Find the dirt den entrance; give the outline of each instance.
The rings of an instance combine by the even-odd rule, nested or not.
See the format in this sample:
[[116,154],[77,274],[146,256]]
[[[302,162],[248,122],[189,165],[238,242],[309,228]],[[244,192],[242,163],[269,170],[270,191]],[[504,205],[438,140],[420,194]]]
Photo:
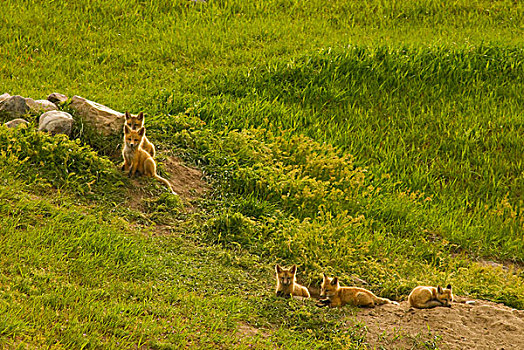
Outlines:
[[370,309],[359,309],[355,318],[348,322],[351,326],[362,322],[367,330],[366,335],[367,342],[372,348],[381,349],[429,349],[438,347],[440,349],[458,349],[465,350],[476,349],[495,350],[524,349],[524,310],[516,310],[503,305],[481,300],[472,300],[468,305],[465,299],[458,297],[458,302],[453,304],[451,308],[439,307],[431,309],[415,309],[410,307],[407,301],[401,302],[400,307],[395,305],[385,305]]
[[[161,165],[164,171],[162,175],[169,181],[173,189],[182,199],[188,208],[191,208],[191,201],[201,197],[211,188],[206,182],[201,171],[186,165],[179,159],[175,157],[168,157]],[[141,211],[144,210],[142,200],[151,197],[151,194],[146,192],[141,184],[146,181],[158,181],[140,176],[131,180],[134,182],[134,188],[130,189],[128,194],[129,200],[127,204],[130,208]],[[166,187],[163,183],[159,185]]]

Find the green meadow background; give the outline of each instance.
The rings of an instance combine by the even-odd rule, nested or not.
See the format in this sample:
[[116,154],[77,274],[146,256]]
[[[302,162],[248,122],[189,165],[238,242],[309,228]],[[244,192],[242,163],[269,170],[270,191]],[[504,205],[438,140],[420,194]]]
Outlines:
[[[202,197],[187,201],[168,194],[160,184],[148,179],[132,182],[117,169],[121,138],[102,138],[79,120],[71,138],[39,134],[30,129],[0,129],[0,346],[11,349],[57,349],[300,348],[367,348],[365,325],[346,326],[355,311],[350,307],[337,310],[318,309],[312,302],[275,299],[273,264],[298,265],[298,281],[316,290],[322,272],[337,275],[346,286],[358,276],[378,295],[403,301],[416,284],[452,284],[456,294],[500,302],[517,309],[524,309],[524,167],[522,159],[524,152],[524,5],[519,1],[458,0],[376,1],[299,0],[233,1],[60,0],[48,1],[6,0],[0,10],[0,92],[40,99],[52,92],[79,95],[120,111],[145,112],[148,137],[157,145],[160,173],[174,178],[165,165],[171,155],[202,171],[211,189]],[[430,331],[412,339],[414,348],[438,348],[438,337]],[[36,114],[26,117],[36,125]],[[129,199],[137,191],[142,199]]]

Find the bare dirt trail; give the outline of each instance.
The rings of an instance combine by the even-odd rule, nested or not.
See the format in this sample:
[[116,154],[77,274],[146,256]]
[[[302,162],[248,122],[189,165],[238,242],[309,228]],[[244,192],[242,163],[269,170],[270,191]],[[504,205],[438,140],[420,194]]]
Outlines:
[[472,300],[474,304],[466,304],[464,299],[457,297],[459,302],[454,302],[451,308],[439,307],[431,309],[415,309],[410,307],[407,301],[401,302],[400,306],[392,305],[385,305],[370,309],[359,309],[355,317],[348,324],[364,323],[367,329],[366,339],[371,348],[382,349],[405,349],[432,348],[436,342],[439,349],[484,350],[524,350],[524,310],[516,310],[503,305],[481,300]]
[[[162,164],[166,173],[164,176],[170,183],[173,189],[181,198],[190,210],[191,206],[190,202],[195,199],[203,196],[206,191],[210,190],[210,186],[207,184],[201,171],[186,165],[179,159],[175,157],[168,157]],[[128,190],[128,195],[129,199],[127,205],[136,210],[143,211],[143,200],[151,197],[151,194],[143,191],[142,181],[157,181],[140,177],[131,179],[135,186],[133,189]]]
[[175,192],[184,198],[189,200],[203,196],[204,193],[210,189],[209,185],[204,181],[202,172],[199,170],[186,165],[179,159],[174,157],[168,157],[165,162],[164,166],[169,174],[168,179],[172,186]]

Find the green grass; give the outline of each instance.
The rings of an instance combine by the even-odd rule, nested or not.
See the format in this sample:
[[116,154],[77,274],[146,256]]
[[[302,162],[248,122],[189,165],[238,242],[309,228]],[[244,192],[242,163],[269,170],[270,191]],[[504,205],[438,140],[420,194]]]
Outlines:
[[[517,227],[522,224],[522,191],[524,184],[521,156],[523,149],[518,137],[521,133],[522,101],[519,92],[523,89],[524,53],[523,49],[491,48],[482,47],[456,50],[422,48],[417,50],[401,49],[395,50],[354,48],[337,52],[327,52],[230,75],[210,76],[205,90],[198,93],[208,97],[198,100],[198,115],[214,128],[243,128],[262,125],[278,133],[283,129],[306,134],[321,142],[329,142],[356,156],[355,163],[369,170],[370,184],[376,187],[389,187],[401,191],[416,191],[430,198],[433,205],[438,206],[438,224],[451,240],[481,255],[492,256],[492,245],[496,244],[495,254],[514,261],[523,262],[522,232]],[[179,110],[184,101],[176,99],[167,108],[172,112]],[[476,238],[487,241],[483,247],[476,246]],[[494,226],[488,224],[494,221],[499,222]]]
[[[71,140],[28,131],[0,129],[0,345],[9,348],[263,348],[287,347],[296,348],[366,348],[365,328],[343,326],[353,309],[321,310],[311,304],[273,298],[273,263],[299,264],[299,281],[317,287],[321,272],[337,274],[348,285],[352,276],[364,278],[375,293],[400,300],[417,284],[452,283],[456,293],[501,302],[520,309],[524,308],[523,264],[524,260],[522,134],[524,55],[523,4],[513,1],[278,1],[121,1],[55,1],[8,1],[2,4],[0,42],[0,91],[41,99],[54,91],[86,97],[121,111],[145,111],[148,135],[160,151],[160,170],[166,154],[177,155],[203,170],[214,189],[206,197],[185,204],[152,181],[143,180],[141,210],[127,205],[133,184],[116,169],[120,138],[99,138],[88,126],[76,124]],[[483,265],[483,258],[507,264],[509,271]],[[437,339],[421,334],[416,346],[423,348]],[[237,332],[246,328],[259,334],[250,338]]]
[[[4,26],[1,36],[3,58],[0,69],[4,90],[44,98],[49,91],[59,90],[65,93],[82,95],[121,110],[128,108],[150,108],[148,98],[165,88],[185,92],[187,85],[198,84],[211,71],[226,71],[231,67],[248,68],[263,65],[271,58],[289,59],[307,53],[350,46],[426,46],[467,47],[485,42],[504,45],[522,45],[523,4],[510,1],[459,1],[452,3],[434,0],[393,2],[373,1],[363,2],[287,1],[267,1],[257,4],[251,1],[210,1],[205,4],[196,4],[183,0],[150,2],[126,0],[109,2],[93,1],[87,3],[78,1],[9,1],[4,4],[2,19]],[[20,80],[32,84],[20,84]]]
[[[28,186],[8,179],[0,188],[2,223],[0,285],[2,285],[0,331],[3,346],[11,347],[92,348],[127,348],[144,344],[151,348],[208,347],[248,348],[249,344],[265,347],[285,342],[301,348],[314,338],[321,338],[319,345],[333,341],[345,344],[355,338],[349,331],[335,331],[339,320],[332,314],[317,308],[311,303],[299,304],[274,298],[268,282],[269,274],[259,259],[240,252],[229,252],[216,247],[198,244],[196,238],[175,228],[170,235],[153,237],[150,229],[134,230],[123,219],[102,214],[99,208],[88,208],[67,197],[55,195],[53,202],[26,193]],[[242,323],[265,328],[263,337],[244,337],[235,333]],[[291,308],[295,314],[287,319],[281,314]],[[309,331],[303,334],[291,331],[297,327]]]

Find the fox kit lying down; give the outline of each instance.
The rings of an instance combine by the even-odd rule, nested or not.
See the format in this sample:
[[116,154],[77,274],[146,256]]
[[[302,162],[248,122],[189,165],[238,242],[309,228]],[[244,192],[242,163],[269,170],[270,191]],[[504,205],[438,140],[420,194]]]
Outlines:
[[276,288],[276,295],[285,297],[296,296],[307,298],[311,297],[310,296],[308,289],[300,284],[296,283],[296,274],[297,266],[293,265],[291,268],[287,269],[282,268],[278,263],[275,267],[277,283]]
[[140,147],[142,141],[145,134],[145,128],[143,127],[137,130],[133,130],[128,126],[124,124],[124,147],[122,152],[124,160],[123,170],[128,172],[128,176],[134,176],[137,172],[148,177],[153,177],[167,185],[172,193],[176,194],[173,190],[169,181],[156,174],[156,164],[151,155]]
[[418,308],[432,308],[438,306],[442,306],[451,307],[451,302],[453,301],[453,297],[450,283],[444,290],[440,285],[436,287],[426,286],[419,286],[413,289],[408,298],[409,303],[411,307]]
[[334,307],[342,306],[348,304],[355,306],[372,307],[378,305],[390,303],[398,305],[398,303],[385,298],[378,297],[370,291],[363,288],[353,287],[340,287],[338,278],[336,277],[330,278],[323,274],[323,281],[321,287],[321,291],[320,298],[327,298],[327,300],[321,300],[322,304]]
[[[136,116],[132,116],[127,110],[125,113],[125,125],[129,126],[131,130],[138,130],[144,126],[144,116],[142,111]],[[153,144],[148,140],[146,136],[144,136],[142,142],[140,146],[154,158],[155,156],[155,148]]]

